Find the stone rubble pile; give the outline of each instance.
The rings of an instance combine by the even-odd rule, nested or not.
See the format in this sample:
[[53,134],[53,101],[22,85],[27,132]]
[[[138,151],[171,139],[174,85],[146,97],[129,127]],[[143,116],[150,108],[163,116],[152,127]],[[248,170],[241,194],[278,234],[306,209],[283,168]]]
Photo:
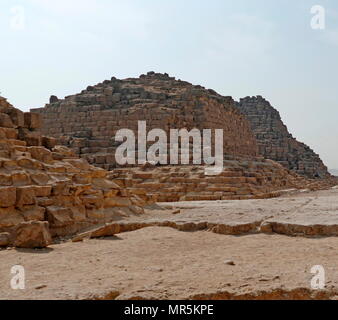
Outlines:
[[40,115],[32,113],[25,113],[11,106],[4,98],[0,97],[0,246],[33,247],[44,247],[51,243],[53,238],[72,235],[93,225],[110,222],[121,217],[143,214],[143,205],[152,200],[148,197],[141,198],[123,189],[112,180],[107,179],[108,171],[89,165],[84,159],[80,159],[68,148],[56,145],[56,139],[40,135],[39,130],[41,123]]
[[108,177],[125,189],[141,197],[150,196],[158,202],[198,201],[263,199],[276,197],[281,195],[281,191],[293,189],[303,189],[316,190],[329,188],[336,185],[337,181],[323,180],[311,180],[304,178],[285,168],[276,162],[259,158],[252,159],[238,158],[234,158],[231,160],[225,160],[223,172],[219,175],[215,176],[211,176],[205,175],[205,167],[192,165],[186,166],[152,166],[128,168],[118,168],[109,173]]

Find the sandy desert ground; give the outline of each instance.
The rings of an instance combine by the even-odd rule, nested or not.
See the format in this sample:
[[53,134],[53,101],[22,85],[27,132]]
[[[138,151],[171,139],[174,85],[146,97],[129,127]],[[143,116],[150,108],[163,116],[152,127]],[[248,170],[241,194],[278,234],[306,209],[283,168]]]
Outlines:
[[[112,237],[85,240],[81,242],[67,241],[42,250],[10,249],[0,251],[0,299],[336,299],[338,295],[338,189],[334,188],[328,191],[291,193],[279,198],[263,200],[198,202],[167,203],[154,206],[148,210],[146,215],[135,220],[117,222],[124,226],[124,232]],[[10,272],[13,265],[22,265],[25,269],[25,290],[13,290],[9,284],[13,276]],[[311,290],[311,267],[321,265],[325,270],[325,290]]]

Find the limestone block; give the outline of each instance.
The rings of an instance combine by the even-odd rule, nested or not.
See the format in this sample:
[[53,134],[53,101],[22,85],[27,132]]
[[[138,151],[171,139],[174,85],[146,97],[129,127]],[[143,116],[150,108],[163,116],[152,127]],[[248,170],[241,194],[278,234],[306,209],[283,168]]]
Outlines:
[[0,173],[0,185],[3,186],[11,186],[13,183],[11,175],[2,173]]
[[15,205],[16,201],[16,188],[14,187],[0,187],[0,207],[5,208],[7,208]]
[[27,221],[44,221],[45,217],[45,213],[46,209],[45,208],[38,205],[36,206],[33,205],[29,206],[23,206],[20,210],[26,222]]
[[32,156],[33,158],[38,160],[42,162],[51,162],[53,159],[52,152],[44,147],[40,146],[35,146],[31,147],[28,147],[27,150]]
[[31,182],[30,176],[25,172],[23,171],[16,170],[11,173],[11,178],[14,186],[22,186],[29,185]]
[[14,126],[14,125],[9,115],[8,115],[4,113],[0,113],[0,127],[11,128],[15,127]]
[[45,186],[49,182],[50,178],[46,173],[41,172],[37,172],[35,173],[31,173],[30,177],[32,181],[33,182],[38,185]]
[[46,208],[47,218],[51,228],[56,227],[63,227],[73,223],[72,214],[72,212],[70,208],[61,207],[57,206],[50,206]]
[[0,208],[0,230],[6,228],[12,227],[22,222],[24,222],[24,219],[21,213],[13,207],[9,207],[11,208]]
[[41,146],[42,144],[42,139],[40,135],[36,132],[33,132],[28,129],[24,128],[19,128],[19,139],[25,141],[27,144],[27,146]]
[[52,186],[34,186],[34,192],[37,197],[49,197],[51,194],[52,190]]
[[25,123],[24,118],[24,113],[21,111],[15,108],[9,108],[6,112],[10,117],[15,127],[24,127]]
[[25,114],[24,112],[24,122],[26,127],[30,129],[37,129],[41,127],[41,115],[37,113],[26,112]]
[[35,191],[35,187],[33,186],[21,186],[16,188],[16,205],[19,207],[21,207],[25,205],[30,205],[35,204],[35,196],[36,198]]
[[42,136],[42,145],[46,148],[50,150],[52,150],[57,144],[57,139],[50,137]]
[[16,228],[13,237],[14,237],[13,246],[21,248],[44,248],[51,244],[52,241],[50,232],[49,231],[49,227],[48,222],[44,221],[45,222],[39,221],[32,221],[28,222],[24,222],[19,224]]

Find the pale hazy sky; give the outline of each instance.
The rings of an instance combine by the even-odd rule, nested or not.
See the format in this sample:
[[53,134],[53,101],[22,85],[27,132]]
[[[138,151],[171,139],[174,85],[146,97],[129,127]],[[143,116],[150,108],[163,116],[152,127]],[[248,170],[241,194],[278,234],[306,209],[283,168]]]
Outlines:
[[[66,95],[77,93],[91,84],[95,84],[113,76],[120,78],[135,77],[148,71],[164,72],[181,79],[213,89],[224,95],[231,95],[236,99],[250,95],[261,95],[267,98],[280,112],[284,121],[293,135],[313,148],[330,168],[338,168],[338,0],[202,0],[0,0],[0,91],[12,104],[23,110],[44,106],[52,93],[62,98]],[[310,10],[313,5],[322,5],[326,11],[326,30],[313,30],[310,25],[312,17]],[[24,12],[24,23],[12,17],[21,17]]]

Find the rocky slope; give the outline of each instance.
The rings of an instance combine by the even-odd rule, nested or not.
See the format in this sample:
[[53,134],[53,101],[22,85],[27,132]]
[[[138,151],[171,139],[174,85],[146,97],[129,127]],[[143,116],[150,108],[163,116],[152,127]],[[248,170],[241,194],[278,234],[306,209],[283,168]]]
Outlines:
[[279,196],[282,190],[293,188],[297,189],[310,188],[315,190],[330,187],[336,183],[333,181],[311,181],[301,177],[273,161],[256,158],[255,161],[237,158],[224,161],[224,169],[218,176],[205,176],[204,166],[149,166],[146,168],[118,168],[109,173],[108,177],[117,183],[123,188],[126,188],[132,192],[141,196],[147,195],[153,197],[159,202],[182,201],[211,200],[239,200],[248,199],[271,198]]
[[74,234],[78,231],[99,223],[109,222],[120,217],[144,213],[142,207],[149,198],[141,198],[122,189],[112,181],[106,178],[108,171],[89,165],[84,159],[77,158],[72,151],[64,147],[56,146],[56,139],[41,136],[37,131],[41,123],[39,114],[24,113],[10,105],[4,98],[0,97],[0,246],[35,247],[44,247],[52,243],[52,238]]

